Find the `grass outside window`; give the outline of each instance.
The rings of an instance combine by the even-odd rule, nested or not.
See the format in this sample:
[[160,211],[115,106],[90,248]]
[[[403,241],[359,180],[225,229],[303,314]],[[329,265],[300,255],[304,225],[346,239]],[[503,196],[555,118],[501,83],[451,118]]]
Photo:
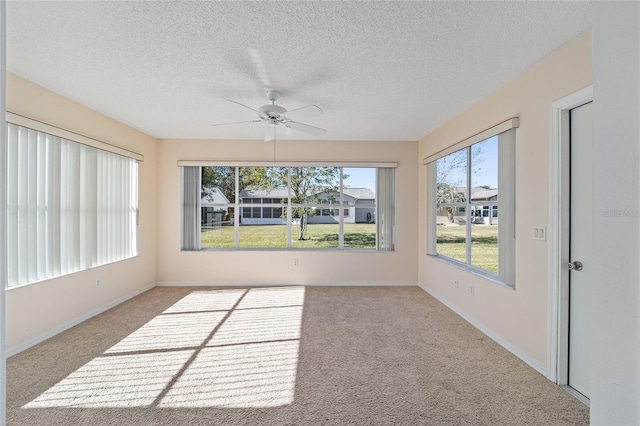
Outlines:
[[[286,225],[240,225],[240,248],[286,249]],[[309,249],[317,249],[338,248],[338,224],[308,224],[307,239],[303,240],[292,238],[292,248]],[[344,224],[344,249],[376,249],[376,224]],[[201,229],[201,249],[234,249],[234,227],[230,225],[209,229]],[[292,225],[292,237],[297,235],[296,225]]]
[[[481,268],[497,274],[498,272],[498,227],[490,225],[473,225],[472,230],[471,261],[473,266]],[[437,250],[438,254],[454,259],[464,261],[466,250],[466,227],[457,225],[445,226],[441,225],[437,227]]]

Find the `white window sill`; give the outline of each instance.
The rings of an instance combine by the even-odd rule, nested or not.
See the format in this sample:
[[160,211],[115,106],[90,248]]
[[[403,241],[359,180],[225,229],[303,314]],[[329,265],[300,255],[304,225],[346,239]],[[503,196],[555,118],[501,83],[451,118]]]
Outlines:
[[461,262],[451,258],[438,254],[434,255],[428,254],[428,256],[438,261],[445,263],[469,273],[506,288],[515,291],[515,285],[511,285],[503,282],[495,275],[490,272],[484,270]]

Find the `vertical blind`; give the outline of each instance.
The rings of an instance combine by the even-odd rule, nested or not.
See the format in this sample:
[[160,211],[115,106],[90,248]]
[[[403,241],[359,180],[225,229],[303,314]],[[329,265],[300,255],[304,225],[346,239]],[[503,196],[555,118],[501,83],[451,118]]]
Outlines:
[[394,214],[395,210],[395,168],[378,168],[376,172],[376,204],[377,212],[376,216],[377,238],[377,249],[381,251],[392,251],[394,247],[393,234],[395,222]]
[[138,162],[134,159],[7,122],[7,256],[8,288],[47,279],[135,256],[137,252],[138,182]]
[[194,166],[192,167],[182,167],[183,188],[182,203],[182,250],[200,250],[201,246],[200,239],[200,215],[201,179],[201,167]]

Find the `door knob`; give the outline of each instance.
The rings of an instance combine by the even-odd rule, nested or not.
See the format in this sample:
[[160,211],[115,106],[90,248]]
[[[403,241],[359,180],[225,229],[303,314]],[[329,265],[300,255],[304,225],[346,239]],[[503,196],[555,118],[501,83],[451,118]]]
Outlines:
[[567,264],[568,269],[571,270],[580,271],[583,269],[583,265],[582,262],[578,261],[574,261]]

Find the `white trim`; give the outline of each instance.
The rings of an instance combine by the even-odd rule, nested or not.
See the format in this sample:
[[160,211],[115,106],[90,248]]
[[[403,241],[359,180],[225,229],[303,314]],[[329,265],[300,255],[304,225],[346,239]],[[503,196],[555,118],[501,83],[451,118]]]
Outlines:
[[351,287],[362,286],[418,286],[418,283],[414,281],[346,281],[342,282],[338,281],[324,282],[290,282],[284,283],[280,281],[274,282],[258,282],[254,281],[248,282],[227,282],[160,282],[156,283],[156,287],[244,287],[267,287],[276,286],[280,287],[289,286],[347,286]]
[[14,113],[7,111],[6,121],[13,124],[55,136],[92,147],[140,161],[144,161],[144,156],[138,153],[110,144],[100,141],[57,127]]
[[127,295],[113,301],[103,306],[64,324],[36,337],[6,351],[6,356],[11,357],[44,341],[81,323],[114,307],[155,287],[157,285],[154,283]]
[[457,314],[487,336],[527,364],[532,368],[543,375],[548,375],[545,367],[532,359],[521,351],[513,346],[501,337],[494,333],[472,317],[453,305],[423,284],[419,283],[418,286],[448,308]]
[[519,117],[513,117],[489,128],[469,137],[423,159],[423,164],[425,165],[449,154],[468,147],[491,137],[515,128],[519,128]]
[[180,167],[197,166],[208,167],[295,167],[332,167],[355,168],[398,168],[398,162],[337,162],[333,161],[323,162],[307,162],[303,161],[285,162],[227,161],[214,161],[192,160],[178,160],[177,165]]
[[6,309],[5,305],[6,295],[4,291],[7,285],[7,262],[6,258],[7,254],[6,250],[7,224],[6,216],[7,196],[7,138],[5,117],[6,101],[6,1],[0,2],[0,122],[2,130],[0,137],[0,205],[3,206],[0,213],[0,239],[1,243],[0,250],[0,317],[2,320],[0,322],[0,424],[6,424],[6,357],[5,353],[6,325]]
[[584,404],[588,407],[590,407],[590,400],[583,395],[582,394],[571,387],[567,385],[560,385],[562,389]]
[[432,255],[427,253],[428,256],[437,261],[445,263],[488,281],[499,285],[505,288],[515,291],[515,286],[501,281],[499,276],[487,270],[454,259],[441,254]]
[[570,110],[593,100],[593,86],[588,86],[551,104],[550,120],[549,169],[550,178],[549,195],[549,224],[548,228],[549,254],[548,303],[548,353],[547,357],[548,369],[547,378],[560,385],[566,385],[568,380],[568,271],[564,266],[568,261],[569,239],[569,166],[569,124],[568,115]]

